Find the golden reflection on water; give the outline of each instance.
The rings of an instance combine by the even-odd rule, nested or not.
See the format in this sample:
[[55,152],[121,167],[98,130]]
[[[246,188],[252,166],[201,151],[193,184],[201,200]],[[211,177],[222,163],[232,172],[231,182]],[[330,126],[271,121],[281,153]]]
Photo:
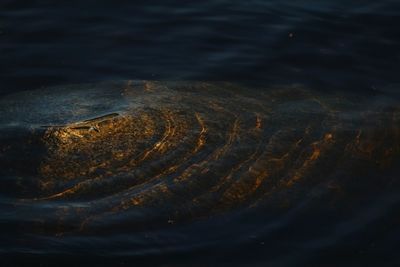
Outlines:
[[295,188],[309,187],[326,182],[325,190],[338,190],[340,182],[336,175],[337,170],[353,173],[363,173],[358,167],[352,168],[352,163],[377,164],[377,168],[388,168],[399,154],[399,106],[384,110],[380,106],[374,107],[366,103],[332,95],[324,95],[298,88],[257,91],[252,95],[246,90],[244,94],[236,87],[229,84],[137,82],[130,81],[122,87],[122,94],[130,106],[118,112],[84,121],[48,128],[43,138],[47,153],[39,168],[41,187],[40,195],[34,201],[89,201],[89,208],[60,208],[57,214],[65,220],[69,215],[78,217],[79,230],[89,229],[92,222],[100,221],[136,208],[177,218],[196,218],[243,207],[251,207],[274,198],[283,198],[289,203],[297,199],[288,193]]

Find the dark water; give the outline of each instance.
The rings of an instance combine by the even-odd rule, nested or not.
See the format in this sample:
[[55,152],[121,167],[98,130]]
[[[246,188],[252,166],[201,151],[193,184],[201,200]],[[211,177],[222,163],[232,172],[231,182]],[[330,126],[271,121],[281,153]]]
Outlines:
[[248,80],[316,83],[321,88],[334,86],[351,90],[365,90],[371,87],[398,81],[399,39],[400,32],[398,26],[400,4],[396,1],[321,1],[314,3],[302,1],[209,1],[198,3],[183,3],[179,1],[124,2],[100,1],[16,1],[4,0],[1,4],[0,36],[1,40],[1,90],[28,90],[44,86],[103,80],[134,79],[199,80]]
[[[5,0],[0,3],[1,168],[0,241],[1,266],[38,265],[90,265],[121,266],[130,264],[149,265],[202,265],[317,266],[398,266],[400,189],[397,179],[399,172],[399,113],[400,5],[398,1],[253,1],[220,1],[189,3],[174,1],[135,2],[131,1],[21,1]],[[80,220],[90,215],[104,214],[111,195],[126,188],[124,184],[114,182],[112,190],[103,185],[71,198],[39,201],[38,205],[26,204],[25,200],[50,196],[49,192],[35,186],[35,178],[54,180],[54,176],[70,177],[71,172],[63,172],[65,165],[78,170],[87,168],[84,162],[76,165],[74,152],[52,162],[51,152],[42,152],[43,125],[78,123],[79,131],[93,127],[81,122],[106,114],[119,113],[90,133],[113,124],[131,126],[124,116],[135,113],[137,99],[149,109],[143,109],[150,117],[169,109],[177,117],[178,125],[197,124],[196,113],[215,134],[205,139],[212,149],[220,146],[218,134],[233,129],[235,118],[242,122],[239,129],[261,128],[260,136],[250,137],[241,129],[238,141],[225,151],[227,158],[208,167],[217,175],[197,175],[195,180],[214,182],[210,177],[218,177],[233,166],[236,160],[246,158],[247,149],[254,149],[254,140],[271,141],[274,155],[294,142],[298,130],[309,137],[293,157],[294,164],[306,165],[305,181],[291,188],[280,189],[279,184],[292,174],[288,167],[270,183],[262,184],[259,192],[245,201],[218,202],[208,196],[204,205],[191,205],[196,191],[207,192],[207,186],[200,182],[175,188],[178,198],[162,196],[147,207],[98,220],[79,232]],[[141,95],[131,98],[137,88],[147,88],[138,82],[101,83],[110,80],[168,80],[189,81],[181,88],[164,89],[156,87],[160,99],[148,100]],[[326,149],[320,142],[322,162],[310,168],[306,155],[313,159],[317,140],[330,139],[331,132],[337,145]],[[214,91],[198,85],[197,81],[227,81],[233,84]],[[363,157],[347,147],[365,138],[361,150],[369,155]],[[106,137],[100,147],[117,144],[130,148],[131,144]],[[171,158],[182,158],[179,150],[168,150],[172,156],[161,157],[158,163]],[[37,173],[44,163],[52,167],[50,174]],[[210,111],[209,101],[215,101],[224,111]],[[195,127],[183,142],[200,133]],[[247,192],[252,188],[239,174],[238,181],[243,181]],[[153,119],[162,128],[170,121]],[[81,151],[99,151],[87,146]],[[129,97],[120,97],[120,92],[128,92]],[[96,152],[100,161],[107,156]],[[70,184],[57,185],[63,189],[75,184]],[[301,84],[300,88],[293,89],[293,84]],[[259,114],[264,115],[257,127]],[[162,165],[154,165],[156,173]],[[358,136],[360,130],[368,134]],[[87,84],[74,87],[69,84]]]

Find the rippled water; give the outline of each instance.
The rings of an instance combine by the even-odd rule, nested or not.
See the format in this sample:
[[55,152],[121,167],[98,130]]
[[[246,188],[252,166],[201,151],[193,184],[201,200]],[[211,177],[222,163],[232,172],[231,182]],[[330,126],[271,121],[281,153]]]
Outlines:
[[323,1],[311,4],[306,1],[219,1],[185,4],[172,1],[168,3],[108,3],[101,1],[70,2],[34,1],[24,4],[7,0],[0,3],[0,86],[0,253],[5,266],[32,265],[123,265],[131,263],[154,265],[182,264],[187,265],[235,265],[302,266],[374,265],[397,266],[400,235],[398,228],[400,131],[399,80],[398,76],[400,4],[395,1]]

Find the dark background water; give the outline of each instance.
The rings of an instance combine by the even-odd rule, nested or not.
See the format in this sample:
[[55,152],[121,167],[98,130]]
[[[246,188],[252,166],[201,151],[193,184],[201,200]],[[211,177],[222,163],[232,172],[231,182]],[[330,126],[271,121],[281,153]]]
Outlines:
[[7,91],[26,90],[53,85],[121,79],[208,80],[241,80],[277,83],[299,82],[313,84],[320,88],[329,88],[351,90],[366,90],[398,82],[399,42],[400,4],[397,0],[374,1],[259,1],[203,1],[199,2],[169,1],[26,1],[4,0],[0,2],[0,84],[2,93]]
[[[264,84],[289,83],[304,83],[320,90],[341,90],[359,92],[379,90],[400,82],[399,71],[400,49],[400,1],[363,1],[260,1],[199,1],[191,3],[183,1],[31,1],[1,0],[0,8],[0,95],[55,85],[125,79],[172,80],[215,80],[255,82]],[[302,249],[316,253],[316,263],[323,258],[334,265],[345,262],[356,266],[360,259],[365,258],[364,264],[368,264],[368,253],[378,244],[362,241],[367,233],[386,245],[374,252],[376,256],[371,264],[396,265],[393,255],[398,240],[395,235],[380,237],[380,233],[386,228],[395,229],[393,207],[398,207],[399,200],[394,195],[381,199],[383,207],[389,207],[384,216],[371,215],[363,222],[361,230],[352,233],[359,221],[345,221],[332,233],[325,239],[318,239],[318,233],[326,231],[323,225],[331,219],[329,214],[315,215],[311,209],[299,217],[308,219],[291,222],[291,213],[280,221],[287,229],[295,229],[301,225],[309,230],[316,230],[307,233],[274,231],[280,226],[263,223],[269,219],[261,216],[257,226],[271,233],[268,250],[273,265],[296,264],[296,259],[302,259],[302,251],[295,251],[297,244],[306,244]],[[232,233],[227,230],[221,242],[215,241],[207,253],[192,252],[189,239],[186,248],[179,248],[175,254],[153,260],[159,264],[177,258],[188,263],[220,261],[244,264],[248,262],[262,264],[265,253],[264,240],[260,239],[253,243],[246,241],[244,246],[234,246],[244,240],[226,243]],[[208,240],[202,233],[218,231],[226,225],[231,225],[229,229],[246,228],[246,219],[235,221],[211,221],[200,228],[203,232],[195,233],[196,238]],[[46,264],[39,255],[18,260],[24,264],[34,263]],[[339,240],[341,245],[333,252],[318,250],[319,246],[329,247]],[[97,263],[124,265],[125,260],[101,259]],[[282,238],[293,242],[275,248],[272,244]],[[152,257],[137,257],[138,262],[152,264]],[[233,251],[237,255],[230,260],[224,257]],[[296,255],[293,261],[285,259],[285,255]],[[47,261],[58,262],[57,257],[53,256]],[[85,256],[78,259],[85,265]],[[111,243],[111,247],[118,248],[118,244]],[[7,266],[15,266],[11,259]],[[370,214],[372,210],[368,209],[362,212]],[[192,255],[196,262],[191,261]]]

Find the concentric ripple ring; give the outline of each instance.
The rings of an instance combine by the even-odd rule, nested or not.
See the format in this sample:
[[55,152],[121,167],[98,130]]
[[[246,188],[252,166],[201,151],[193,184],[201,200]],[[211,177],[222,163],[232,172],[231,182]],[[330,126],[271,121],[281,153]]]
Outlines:
[[351,175],[364,173],[358,166],[367,164],[376,171],[387,169],[398,161],[400,149],[400,107],[398,102],[383,95],[373,98],[318,92],[295,86],[253,89],[229,83],[132,81],[124,81],[53,88],[6,97],[1,102],[0,124],[2,172],[19,179],[3,179],[1,193],[8,197],[18,211],[15,220],[20,221],[22,217],[32,222],[32,232],[39,228],[51,233],[88,232],[115,224],[141,227],[163,221],[185,222],[243,209],[250,209],[259,205],[288,206],[310,193],[310,188],[326,191],[344,191]]

